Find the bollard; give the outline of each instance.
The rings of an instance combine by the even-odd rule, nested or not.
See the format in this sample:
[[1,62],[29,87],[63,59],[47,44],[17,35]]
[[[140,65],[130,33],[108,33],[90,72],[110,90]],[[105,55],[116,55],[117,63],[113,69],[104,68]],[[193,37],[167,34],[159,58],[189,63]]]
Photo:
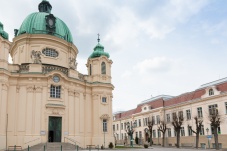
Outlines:
[[45,144],[44,146],[44,151],[45,151]]
[[62,151],[62,144],[61,146],[61,151]]
[[14,145],[14,151],[16,151],[16,145]]
[[77,151],[79,150],[79,146],[77,144]]
[[28,147],[28,151],[31,150],[29,148],[29,144]]

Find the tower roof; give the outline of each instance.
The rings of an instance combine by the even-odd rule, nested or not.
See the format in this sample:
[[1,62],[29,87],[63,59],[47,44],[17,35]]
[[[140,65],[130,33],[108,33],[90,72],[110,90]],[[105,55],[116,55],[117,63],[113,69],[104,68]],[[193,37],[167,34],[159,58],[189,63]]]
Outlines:
[[39,12],[31,13],[33,14],[28,15],[23,22],[17,33],[17,37],[18,36],[25,33],[34,34],[46,34],[55,36],[63,39],[67,41],[72,43],[73,41],[73,39],[70,31],[66,24],[60,19],[54,16],[51,12],[52,7],[48,1],[44,0],[39,4]]
[[[110,53],[104,52],[104,45],[103,47],[100,43],[100,40],[98,36],[98,43],[95,47],[93,52],[90,56],[89,58],[94,58],[102,56],[106,56],[108,59],[110,57],[109,54]],[[99,34],[98,35],[99,37]]]

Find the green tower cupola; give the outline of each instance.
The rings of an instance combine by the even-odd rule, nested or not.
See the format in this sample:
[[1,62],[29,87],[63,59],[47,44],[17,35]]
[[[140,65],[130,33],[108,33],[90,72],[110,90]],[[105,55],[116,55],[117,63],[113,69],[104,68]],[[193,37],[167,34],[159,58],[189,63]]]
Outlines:
[[4,27],[2,23],[0,21],[0,36],[3,37],[3,38],[8,40],[8,33],[4,31]]
[[52,14],[51,13],[52,7],[50,3],[46,0],[42,0],[38,7],[39,11],[31,14],[27,16],[18,30],[16,28],[15,36],[18,36],[24,34],[45,34],[54,36],[65,40],[68,42],[73,43],[73,38],[71,33],[69,29],[65,23],[60,19]]
[[94,58],[102,56],[106,56],[108,59],[110,57],[109,54],[110,53],[104,52],[104,45],[103,47],[100,43],[99,33],[98,35],[98,40],[97,38],[98,42],[98,43],[95,47],[93,52],[90,56],[89,58]]

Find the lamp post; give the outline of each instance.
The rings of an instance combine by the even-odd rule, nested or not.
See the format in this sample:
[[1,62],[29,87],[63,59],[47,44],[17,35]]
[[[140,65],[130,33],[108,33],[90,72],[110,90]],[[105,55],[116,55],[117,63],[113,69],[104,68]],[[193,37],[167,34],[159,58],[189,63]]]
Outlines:
[[134,128],[136,123],[134,121],[133,125],[130,125],[129,121],[127,124],[127,133],[130,137],[130,146],[133,147],[133,138]]
[[206,129],[208,142],[209,149],[210,148],[210,144],[208,136],[209,129],[207,127]]

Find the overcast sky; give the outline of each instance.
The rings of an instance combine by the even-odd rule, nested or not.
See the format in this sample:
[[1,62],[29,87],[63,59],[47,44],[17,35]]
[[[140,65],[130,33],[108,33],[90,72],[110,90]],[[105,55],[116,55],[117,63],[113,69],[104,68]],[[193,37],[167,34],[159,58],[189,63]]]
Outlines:
[[[101,43],[105,47],[105,51],[110,53],[110,57],[113,61],[112,70],[112,81],[115,87],[114,91],[113,106],[113,111],[126,110],[131,109],[136,107],[138,103],[151,97],[163,94],[174,96],[197,89],[202,84],[227,77],[227,71],[226,67],[227,63],[227,0],[63,0],[50,0],[52,7],[52,13],[64,21],[68,26],[72,33],[74,39],[74,43],[79,50],[77,61],[78,63],[78,70],[87,75],[86,65],[86,60],[92,52],[94,47],[97,43],[97,33],[100,33]],[[14,34],[13,30],[19,28],[22,22],[30,13],[38,11],[38,5],[42,0],[5,0],[1,1],[0,16],[0,20],[4,25],[4,29],[9,33],[11,42]]]

